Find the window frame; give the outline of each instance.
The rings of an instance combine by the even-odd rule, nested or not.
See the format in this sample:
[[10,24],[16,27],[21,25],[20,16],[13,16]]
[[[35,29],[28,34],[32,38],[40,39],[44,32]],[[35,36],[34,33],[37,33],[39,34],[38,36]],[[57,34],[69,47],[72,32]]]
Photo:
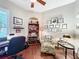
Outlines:
[[9,33],[9,28],[10,30],[9,26],[10,20],[9,21],[10,17],[10,13],[9,10],[4,8],[0,8],[0,11],[8,13],[7,14],[7,20],[8,24],[7,22],[7,27],[3,27],[1,28],[6,28],[7,30],[7,34],[6,37]]

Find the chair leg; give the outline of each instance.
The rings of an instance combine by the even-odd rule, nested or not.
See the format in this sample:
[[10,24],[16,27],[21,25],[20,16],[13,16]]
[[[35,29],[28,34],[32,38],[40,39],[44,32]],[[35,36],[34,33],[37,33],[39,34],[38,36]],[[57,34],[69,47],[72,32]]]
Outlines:
[[75,50],[73,50],[73,58],[75,59]]
[[65,59],[67,59],[67,49],[65,49]]

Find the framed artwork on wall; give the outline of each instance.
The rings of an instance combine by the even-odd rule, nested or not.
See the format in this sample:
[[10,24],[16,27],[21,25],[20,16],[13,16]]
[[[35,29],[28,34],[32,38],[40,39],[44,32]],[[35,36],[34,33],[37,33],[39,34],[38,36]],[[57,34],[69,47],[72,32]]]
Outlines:
[[48,28],[53,29],[54,28],[54,24],[52,24],[48,26],[50,27]]
[[22,18],[14,17],[13,18],[13,24],[18,25],[22,25],[23,23],[23,19]]
[[54,23],[57,23],[58,18],[56,17],[52,17],[51,19],[52,21],[50,22]]
[[50,24],[57,23],[64,23],[64,19],[62,15],[58,15],[60,16],[51,17],[49,21]]
[[62,24],[62,29],[67,29],[67,24]]
[[64,23],[64,18],[59,18],[58,21],[58,23]]
[[57,23],[57,19],[59,18],[56,17],[51,17],[49,21],[50,24]]
[[55,24],[55,28],[60,28],[60,24]]

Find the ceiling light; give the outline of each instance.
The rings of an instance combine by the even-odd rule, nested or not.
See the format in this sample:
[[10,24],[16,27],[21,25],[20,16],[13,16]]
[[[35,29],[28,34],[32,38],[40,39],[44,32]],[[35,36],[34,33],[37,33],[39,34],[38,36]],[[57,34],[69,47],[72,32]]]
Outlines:
[[36,2],[36,0],[31,0],[31,2]]

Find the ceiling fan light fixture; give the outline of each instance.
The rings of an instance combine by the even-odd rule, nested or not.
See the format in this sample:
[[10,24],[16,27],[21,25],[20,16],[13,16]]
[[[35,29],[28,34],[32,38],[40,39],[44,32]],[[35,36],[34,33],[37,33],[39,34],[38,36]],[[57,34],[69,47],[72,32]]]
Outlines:
[[34,8],[34,4],[36,1],[45,6],[46,2],[42,0],[30,0],[31,2],[31,8]]

